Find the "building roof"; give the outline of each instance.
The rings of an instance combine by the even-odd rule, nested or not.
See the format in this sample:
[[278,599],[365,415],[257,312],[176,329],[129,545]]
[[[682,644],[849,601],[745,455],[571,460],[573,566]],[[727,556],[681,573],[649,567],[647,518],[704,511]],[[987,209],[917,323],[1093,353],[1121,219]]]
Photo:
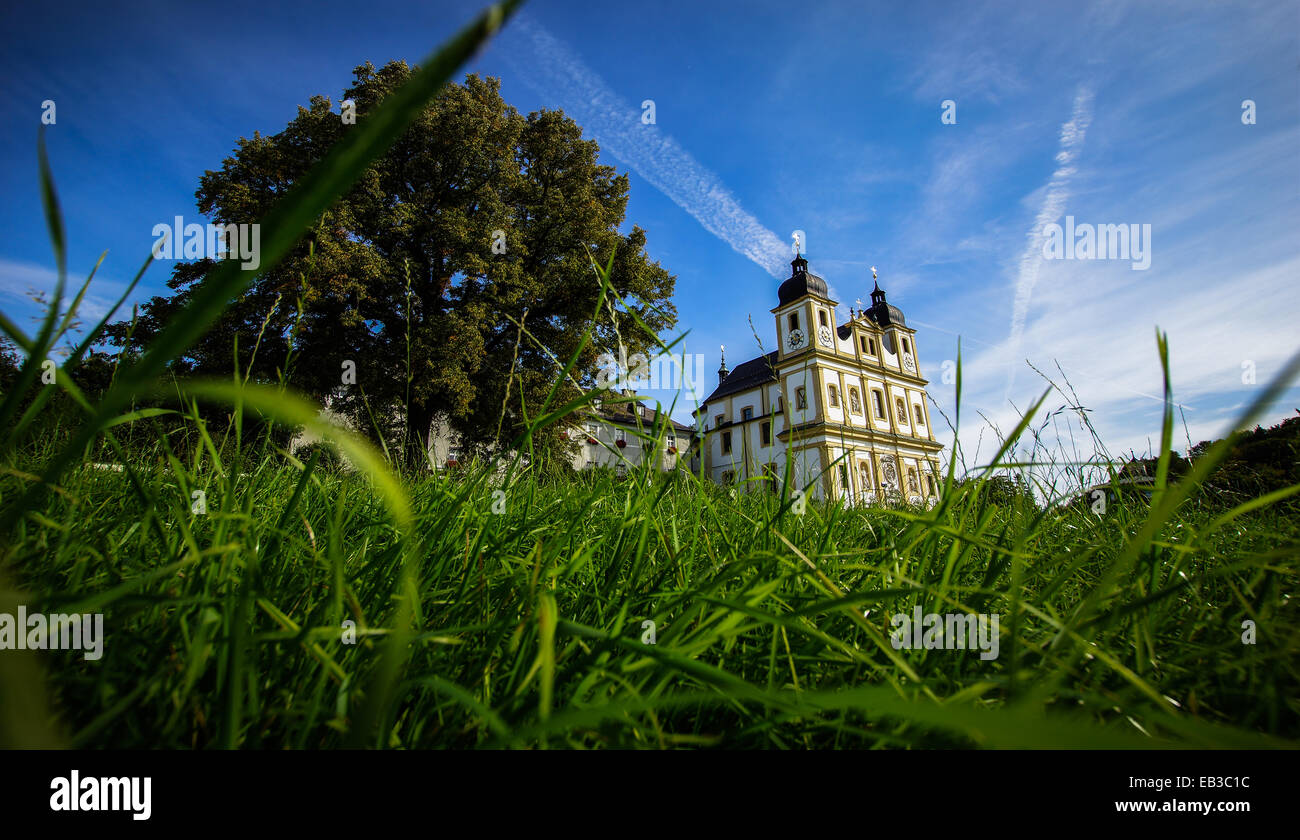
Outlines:
[[792,263],[792,275],[778,287],[778,306],[782,306],[809,294],[828,299],[828,288],[824,280],[820,277],[807,271],[807,260],[800,255]]
[[768,383],[778,381],[774,370],[779,352],[773,351],[762,356],[747,361],[737,366],[701,404],[706,404],[722,397]]
[[[652,428],[658,421],[661,412],[656,408],[651,408],[639,403],[626,403],[604,404],[599,408],[588,408],[588,414],[606,422],[631,427]],[[673,419],[664,411],[663,416],[678,433],[693,434],[693,428],[682,424]]]
[[893,325],[906,326],[903,314],[895,305],[882,302],[881,304],[872,307],[865,312],[866,316],[881,327]]

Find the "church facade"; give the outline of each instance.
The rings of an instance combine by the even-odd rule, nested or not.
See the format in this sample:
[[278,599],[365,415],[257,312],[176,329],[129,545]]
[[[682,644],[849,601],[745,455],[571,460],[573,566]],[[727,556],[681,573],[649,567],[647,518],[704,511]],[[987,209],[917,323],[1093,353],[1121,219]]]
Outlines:
[[847,323],[836,324],[836,301],[830,299],[825,280],[809,272],[806,258],[795,256],[791,276],[780,285],[774,310],[776,349],[728,370],[724,360],[719,371],[719,385],[696,409],[696,427],[702,437],[700,468],[705,476],[722,485],[776,491],[787,481],[810,497],[860,505],[902,499],[915,504],[934,504],[941,483],[938,455],[944,447],[935,438],[913,330],[876,284],[870,309],[851,311]]

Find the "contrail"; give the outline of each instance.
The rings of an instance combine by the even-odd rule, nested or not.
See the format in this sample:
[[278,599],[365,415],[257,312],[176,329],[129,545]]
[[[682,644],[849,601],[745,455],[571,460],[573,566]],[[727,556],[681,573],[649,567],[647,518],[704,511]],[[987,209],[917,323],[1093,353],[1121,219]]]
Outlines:
[[1057,167],[1049,181],[1043,203],[1032,227],[1027,234],[1027,243],[1020,260],[1009,339],[1010,361],[1005,399],[1010,393],[1018,365],[1016,361],[1021,343],[1029,302],[1041,268],[1045,226],[1061,216],[1069,196],[1069,183],[1076,171],[1074,163],[1083,144],[1092,116],[1093,93],[1085,86],[1080,86],[1076,92],[1071,119],[1061,126],[1059,151],[1056,157]]
[[789,246],[746,211],[716,175],[704,167],[655,124],[642,124],[642,111],[619,97],[588,67],[530,16],[520,14],[508,30],[502,52],[529,85],[553,100],[598,141],[602,149],[614,155],[698,221],[708,231],[778,279],[786,276]]

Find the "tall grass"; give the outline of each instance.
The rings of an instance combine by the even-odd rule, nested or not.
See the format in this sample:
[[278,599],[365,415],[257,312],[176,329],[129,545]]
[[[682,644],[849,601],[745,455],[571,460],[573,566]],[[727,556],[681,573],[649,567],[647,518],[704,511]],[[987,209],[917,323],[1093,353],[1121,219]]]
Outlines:
[[[1100,518],[1079,506],[994,505],[983,486],[1030,434],[1044,399],[1031,408],[974,480],[959,483],[951,470],[933,509],[851,509],[812,502],[802,514],[789,491],[733,493],[686,474],[634,468],[623,482],[606,475],[546,476],[520,465],[422,477],[399,475],[370,444],[336,428],[316,428],[360,469],[340,472],[277,449],[270,434],[244,435],[244,415],[259,412],[296,426],[319,424],[313,407],[284,392],[240,382],[186,383],[173,409],[131,409],[246,280],[230,263],[142,358],[123,367],[105,397],[91,405],[61,369],[57,386],[84,410],[84,424],[65,429],[46,420],[51,389],[36,389],[41,362],[72,319],[58,317],[64,289],[64,237],[52,180],[42,152],[42,176],[60,280],[50,315],[35,338],[0,320],[27,356],[18,385],[0,401],[0,533],[4,534],[0,611],[104,612],[104,658],[86,662],[78,651],[0,652],[0,742],[9,745],[205,748],[440,747],[820,747],[1271,746],[1296,744],[1299,632],[1289,589],[1296,575],[1297,527],[1272,507],[1298,488],[1213,513],[1196,504],[1195,492],[1227,450],[1214,448],[1177,484],[1166,479],[1173,418],[1168,382],[1156,493],[1149,506],[1120,499]],[[510,4],[483,17],[361,126],[269,218],[263,266],[272,265],[505,16]],[[926,612],[1001,614],[1001,656],[987,662],[972,651],[893,649],[889,617],[919,607]],[[579,356],[557,361],[556,387],[514,447],[528,452],[534,433],[581,410],[589,395],[564,402],[560,389]],[[194,445],[178,446],[170,436],[126,447],[114,433],[171,411]],[[1242,417],[1247,421],[1270,403],[1300,368],[1298,355]],[[200,399],[229,407],[231,425],[214,427],[198,409]],[[1241,643],[1244,620],[1256,622],[1257,644]]]
[[[183,464],[158,443],[164,466],[77,469],[37,516],[21,521],[9,557],[29,595],[29,610],[106,613],[105,658],[89,663],[76,651],[46,653],[53,693],[49,725],[66,744],[115,747],[548,746],[1068,746],[1261,745],[1291,743],[1297,736],[1297,617],[1287,590],[1295,572],[1295,525],[1261,510],[1246,514],[1247,524],[1205,532],[1206,515],[1177,513],[1141,548],[1131,548],[1150,512],[1121,505],[1102,518],[1080,509],[1001,508],[981,502],[974,486],[958,488],[935,510],[865,510],[810,504],[802,517],[773,493],[732,494],[685,475],[519,477],[507,488],[503,513],[487,471],[400,482],[421,548],[410,572],[414,609],[398,681],[362,726],[385,646],[401,623],[406,547],[388,505],[363,474],[296,464],[266,444],[215,441],[196,419],[207,455]],[[925,612],[1001,613],[1001,656],[986,662],[970,651],[895,651],[888,641],[890,615],[920,605]],[[1258,621],[1258,644],[1241,644],[1241,621]],[[190,512],[194,489],[206,492],[207,515]],[[343,642],[347,620],[355,622],[356,644]]]

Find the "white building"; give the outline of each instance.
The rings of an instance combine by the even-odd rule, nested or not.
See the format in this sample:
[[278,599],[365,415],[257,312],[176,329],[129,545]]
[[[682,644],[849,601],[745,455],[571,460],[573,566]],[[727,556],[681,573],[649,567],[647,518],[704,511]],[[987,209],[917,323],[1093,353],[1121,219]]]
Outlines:
[[580,441],[580,448],[572,463],[575,469],[611,468],[620,473],[639,465],[647,458],[653,458],[660,471],[690,468],[694,429],[675,421],[667,414],[638,402],[598,404],[580,418],[580,427],[570,434]]
[[[610,468],[620,475],[638,466],[648,457],[652,457],[660,470],[689,469],[694,429],[672,420],[667,414],[638,402],[602,403],[595,400],[591,408],[570,418],[569,438],[578,442],[578,449],[570,464],[576,470]],[[430,450],[431,464],[439,470],[462,464],[469,454],[462,444],[460,435],[443,416],[434,422]],[[621,396],[636,397],[631,392],[623,391]]]
[[833,301],[822,278],[808,272],[806,260],[800,254],[792,262],[792,275],[778,288],[778,305],[773,309],[778,349],[727,370],[724,360],[719,372],[719,385],[697,410],[697,427],[704,431],[701,466],[705,476],[720,484],[773,489],[787,476],[813,498],[839,499],[848,503],[871,503],[891,498],[931,504],[938,498],[941,443],[936,442],[927,404],[926,381],[920,374],[914,330],[906,326],[902,312],[888,303],[877,284],[871,295],[872,307],[837,325]]

